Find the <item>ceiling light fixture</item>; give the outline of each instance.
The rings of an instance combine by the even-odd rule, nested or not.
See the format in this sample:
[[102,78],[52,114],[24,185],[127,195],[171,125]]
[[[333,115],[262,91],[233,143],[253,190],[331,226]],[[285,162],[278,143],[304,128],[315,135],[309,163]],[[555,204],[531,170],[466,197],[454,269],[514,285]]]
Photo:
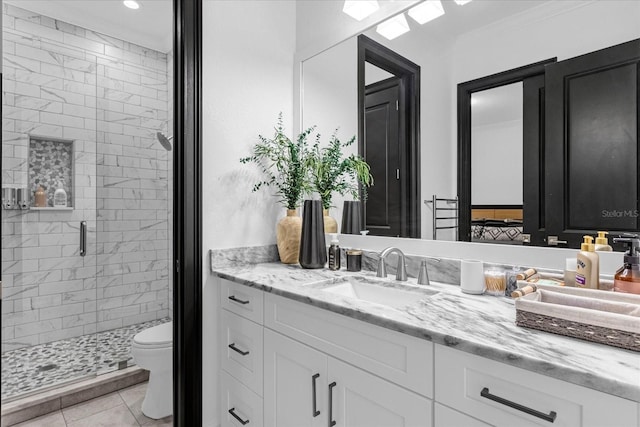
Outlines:
[[456,4],[461,5],[461,6],[466,4],[470,2],[472,0],[454,0]]
[[124,0],[123,3],[127,8],[134,9],[134,10],[139,9],[140,6],[138,2],[134,0]]
[[440,0],[428,0],[412,8],[408,12],[409,16],[421,25],[434,19],[445,14],[444,9]]
[[377,26],[376,31],[377,32],[389,40],[391,40],[409,31],[410,29],[407,21],[403,13],[387,20],[383,22]]
[[343,12],[347,14],[357,20],[360,21],[373,13],[379,9],[378,1],[374,0],[356,0],[354,1],[345,1],[343,8]]

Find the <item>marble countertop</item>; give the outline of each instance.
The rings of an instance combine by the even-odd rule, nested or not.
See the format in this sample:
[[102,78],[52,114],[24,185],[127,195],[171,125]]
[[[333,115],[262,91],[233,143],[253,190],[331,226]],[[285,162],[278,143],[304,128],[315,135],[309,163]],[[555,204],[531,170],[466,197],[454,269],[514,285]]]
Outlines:
[[419,289],[439,292],[398,309],[347,297],[323,290],[346,276],[365,276],[375,280],[374,273],[366,271],[354,273],[341,270],[337,272],[326,269],[308,270],[279,263],[263,263],[232,266],[214,269],[214,274],[226,279],[371,323],[531,371],[624,398],[640,402],[640,353],[516,326],[514,301],[508,298],[485,295],[470,295],[462,293],[459,286],[434,283],[429,287],[415,285],[415,279],[404,282],[396,282],[391,274],[382,284],[391,287],[413,286]]

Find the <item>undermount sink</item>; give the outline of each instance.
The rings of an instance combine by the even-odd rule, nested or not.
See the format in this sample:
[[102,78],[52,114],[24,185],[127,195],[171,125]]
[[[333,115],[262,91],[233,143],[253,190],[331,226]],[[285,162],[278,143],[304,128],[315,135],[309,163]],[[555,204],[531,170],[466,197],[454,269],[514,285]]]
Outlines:
[[409,305],[438,293],[438,291],[428,290],[430,289],[415,288],[396,282],[392,282],[356,276],[346,277],[323,289],[325,291],[346,297],[370,302],[396,308],[402,308]]

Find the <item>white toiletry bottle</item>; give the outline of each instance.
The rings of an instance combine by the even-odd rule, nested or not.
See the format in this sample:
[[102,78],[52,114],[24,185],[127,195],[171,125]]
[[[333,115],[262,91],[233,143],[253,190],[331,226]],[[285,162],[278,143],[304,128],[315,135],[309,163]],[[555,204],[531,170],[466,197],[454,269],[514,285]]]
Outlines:
[[599,289],[599,257],[595,250],[593,240],[595,239],[591,236],[583,236],[583,242],[581,245],[581,249],[577,255],[576,282],[576,287],[590,288],[595,289]]
[[67,207],[67,195],[66,191],[62,188],[62,185],[58,182],[57,188],[54,193],[53,206],[56,207]]
[[599,231],[597,232],[598,236],[595,240],[595,251],[598,252],[612,252],[612,247],[608,244],[608,240],[606,236],[609,233],[605,231]]

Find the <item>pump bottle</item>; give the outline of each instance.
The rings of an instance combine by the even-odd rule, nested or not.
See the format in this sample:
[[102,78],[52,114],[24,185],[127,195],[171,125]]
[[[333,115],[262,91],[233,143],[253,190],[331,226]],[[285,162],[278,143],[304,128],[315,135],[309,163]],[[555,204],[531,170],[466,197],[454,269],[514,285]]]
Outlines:
[[628,250],[624,256],[624,263],[622,267],[618,269],[614,277],[614,291],[619,292],[623,292],[636,294],[640,294],[640,240],[637,235],[633,237],[624,237],[614,238],[615,243],[622,243],[628,246]]
[[593,242],[594,238],[588,235],[583,237],[583,242],[581,245],[581,249],[577,255],[576,282],[576,287],[598,289],[599,285],[599,257],[595,250],[595,246]]
[[598,252],[610,252],[614,249],[608,244],[608,240],[606,236],[609,233],[605,231],[598,231],[598,237],[596,237],[595,242],[595,251]]
[[331,244],[328,250],[328,268],[331,270],[339,270],[341,266],[341,255],[338,238],[336,234],[332,234]]

